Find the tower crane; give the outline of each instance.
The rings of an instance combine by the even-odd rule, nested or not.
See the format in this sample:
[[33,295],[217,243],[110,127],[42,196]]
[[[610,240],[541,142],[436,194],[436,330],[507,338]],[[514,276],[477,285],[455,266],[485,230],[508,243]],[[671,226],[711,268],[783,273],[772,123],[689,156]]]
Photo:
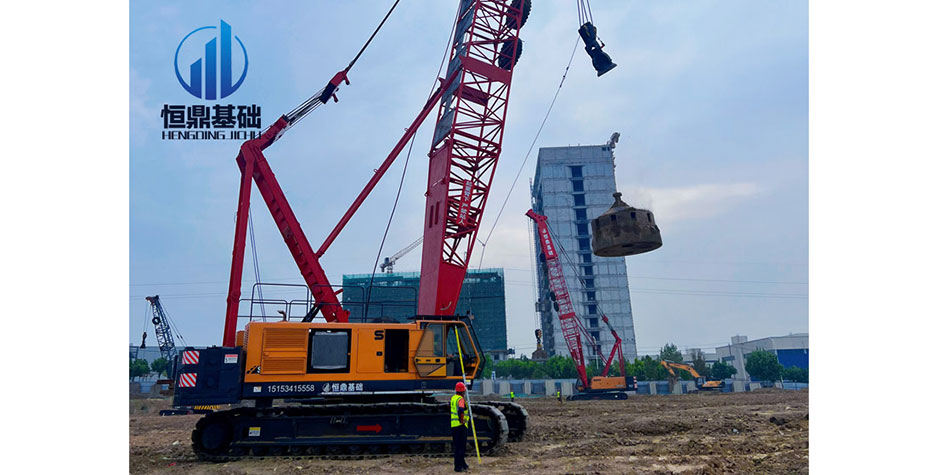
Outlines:
[[380,265],[381,272],[392,273],[393,271],[393,267],[396,261],[414,249],[424,241],[422,236],[416,240],[390,257],[385,257],[384,261]]

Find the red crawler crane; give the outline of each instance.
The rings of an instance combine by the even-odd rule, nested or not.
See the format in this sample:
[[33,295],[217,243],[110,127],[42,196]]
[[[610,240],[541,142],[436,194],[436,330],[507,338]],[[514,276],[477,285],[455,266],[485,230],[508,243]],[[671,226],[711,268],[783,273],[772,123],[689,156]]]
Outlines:
[[[604,363],[604,368],[600,376],[588,378],[581,337],[586,339],[588,345],[594,349],[599,347],[577,316],[570,298],[563,272],[559,254],[547,224],[547,217],[530,210],[525,214],[535,222],[542,256],[547,268],[548,281],[555,310],[558,312],[562,332],[570,354],[575,363],[580,383],[578,387],[581,393],[568,398],[572,400],[581,399],[628,399],[627,391],[635,391],[637,378],[625,376],[625,361],[621,347],[621,339],[603,313],[602,318],[615,340],[607,359],[600,352],[600,357]],[[608,377],[613,359],[618,354],[620,377]]]
[[[451,391],[456,381],[473,380],[481,370],[485,358],[479,353],[468,318],[453,316],[501,147],[513,70],[522,48],[519,33],[530,9],[530,0],[459,0],[447,67],[438,87],[317,251],[311,246],[263,154],[265,150],[308,113],[331,99],[354,63],[355,59],[315,95],[276,121],[257,138],[243,143],[237,158],[241,176],[223,346],[202,349],[186,348],[175,364],[178,382],[173,405],[231,404],[253,399],[253,406],[212,413],[198,422],[192,438],[194,451],[202,460],[225,461],[252,454],[340,454],[413,452],[439,453],[450,428],[444,422],[450,406],[433,400],[434,391]],[[430,149],[421,284],[417,314],[410,322],[349,322],[349,311],[343,308],[319,261],[438,102],[439,108]],[[238,311],[252,182],[257,187],[316,302],[303,321],[249,322],[239,332]],[[519,440],[527,429],[526,411],[518,404],[497,402],[470,406],[481,452],[493,453],[509,440]],[[274,407],[275,401],[287,398],[304,402],[304,407]],[[327,323],[311,321],[320,311]]]

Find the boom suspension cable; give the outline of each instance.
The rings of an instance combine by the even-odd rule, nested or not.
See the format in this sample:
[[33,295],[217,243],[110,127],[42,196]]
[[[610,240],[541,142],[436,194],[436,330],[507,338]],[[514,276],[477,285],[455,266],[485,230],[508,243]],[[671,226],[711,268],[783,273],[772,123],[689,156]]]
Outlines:
[[[249,208],[248,215],[248,222],[249,234],[253,258],[254,271],[256,284],[261,284],[258,260],[257,256],[253,223],[252,214]],[[264,300],[262,290],[262,286],[258,285],[257,288],[258,295],[260,300],[261,314],[266,320],[266,313],[264,305]],[[253,308],[253,301],[252,306]]]
[[[411,138],[410,143],[403,167],[401,178],[394,203],[380,244],[378,250],[366,294],[365,302],[364,306],[363,319],[367,318],[373,284],[381,254],[394,216],[401,192],[413,146],[416,138],[416,132]],[[450,50],[449,46],[452,42],[458,17],[453,22],[445,50],[438,69],[437,76],[441,73],[445,64]],[[432,98],[438,81],[435,79],[428,94],[428,101]],[[357,60],[357,56],[349,66],[350,67]]]

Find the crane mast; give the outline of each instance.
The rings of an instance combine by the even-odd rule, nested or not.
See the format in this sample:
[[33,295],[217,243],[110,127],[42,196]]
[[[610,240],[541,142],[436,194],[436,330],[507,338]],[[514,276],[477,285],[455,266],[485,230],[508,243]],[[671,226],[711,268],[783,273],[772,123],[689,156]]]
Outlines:
[[454,313],[489,192],[491,182],[502,147],[502,141],[513,69],[521,50],[521,42],[517,36],[524,19],[523,11],[529,9],[528,0],[505,1],[491,0],[462,0],[459,6],[446,76],[455,79],[442,95],[429,155],[430,159],[426,198],[423,251],[418,306],[418,315],[450,315]]
[[604,313],[600,316],[615,340],[607,358],[599,350],[599,345],[589,334],[586,329],[577,317],[569,295],[562,269],[562,264],[555,244],[547,224],[547,217],[530,210],[525,214],[535,222],[540,246],[547,268],[548,283],[556,306],[564,339],[576,366],[579,377],[584,389],[593,389],[587,374],[581,336],[586,339],[587,345],[595,350],[604,365],[600,378],[606,378],[616,356],[618,355],[620,377],[625,377],[625,362],[621,347],[622,341]]
[[157,339],[162,358],[171,363],[176,355],[176,348],[168,318],[162,306],[158,295],[145,297],[150,304],[153,317],[152,322],[154,326]]
[[556,306],[563,335],[570,354],[573,359],[581,382],[585,387],[589,387],[589,382],[586,370],[580,333],[580,326],[571,301],[562,270],[562,266],[551,235],[547,226],[547,217],[530,210],[525,214],[535,222],[541,250],[545,259],[550,290]]

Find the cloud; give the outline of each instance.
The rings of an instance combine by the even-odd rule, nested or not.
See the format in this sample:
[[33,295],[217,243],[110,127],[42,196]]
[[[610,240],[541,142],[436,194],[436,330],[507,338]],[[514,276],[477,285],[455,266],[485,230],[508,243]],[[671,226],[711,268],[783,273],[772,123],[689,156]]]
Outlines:
[[129,97],[130,120],[133,125],[130,129],[131,137],[136,140],[145,141],[151,130],[159,125],[157,120],[159,116],[156,109],[149,104],[150,101],[149,92],[151,85],[151,80],[141,75],[136,68],[130,67],[130,99]]
[[754,183],[736,183],[732,184],[702,184],[680,187],[664,187],[660,188],[646,187],[618,186],[623,191],[623,199],[630,205],[649,209],[655,213],[655,218],[659,223],[673,225],[683,221],[711,218],[728,212],[744,200],[765,192],[763,188]]

